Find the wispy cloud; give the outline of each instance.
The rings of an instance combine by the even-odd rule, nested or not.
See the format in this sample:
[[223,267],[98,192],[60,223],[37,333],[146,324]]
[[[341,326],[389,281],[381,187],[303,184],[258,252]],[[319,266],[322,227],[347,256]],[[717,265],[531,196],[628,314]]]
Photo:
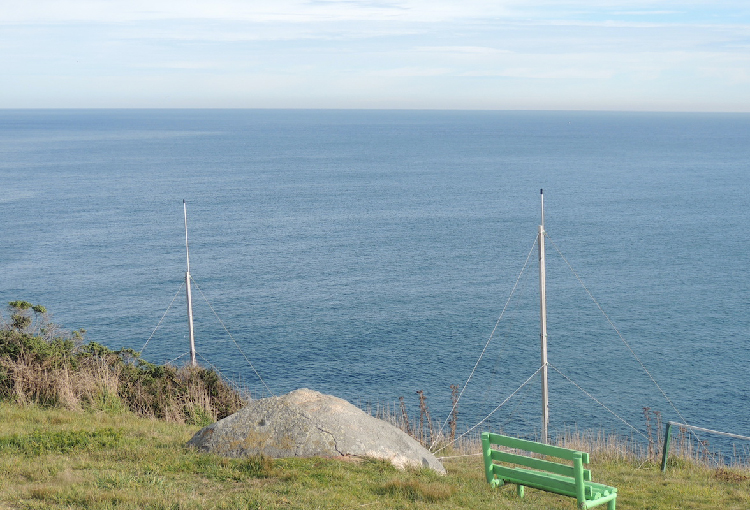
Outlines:
[[613,12],[614,15],[619,16],[655,16],[670,15],[679,14],[685,11],[667,10],[644,10],[640,11],[617,11]]
[[607,0],[306,0],[185,2],[173,0],[36,0],[32,2],[5,2],[0,12],[0,65],[4,77],[0,107],[35,105],[75,106],[88,104],[152,106],[168,95],[171,106],[285,106],[323,106],[444,107],[509,107],[522,103],[524,107],[578,107],[589,98],[592,107],[659,103],[676,87],[687,102],[694,100],[697,110],[720,94],[739,109],[750,110],[749,74],[750,12],[745,1]]
[[452,72],[450,68],[435,68],[413,67],[403,67],[405,68],[386,69],[370,71],[364,73],[369,76],[400,77],[419,77],[442,76],[449,74]]
[[414,48],[414,51],[436,54],[449,54],[472,55],[490,55],[507,53],[511,53],[510,50],[481,46],[425,46]]
[[460,3],[448,0],[405,0],[384,2],[352,0],[276,0],[272,2],[250,2],[243,0],[213,0],[209,2],[188,2],[172,0],[151,1],[143,0],[131,0],[127,2],[92,0],[36,0],[32,2],[15,2],[0,14],[0,20],[7,22],[31,23],[38,22],[120,22],[173,19],[225,20],[263,22],[285,21],[295,22],[373,20],[436,21],[500,15],[507,12],[503,1],[467,0]]

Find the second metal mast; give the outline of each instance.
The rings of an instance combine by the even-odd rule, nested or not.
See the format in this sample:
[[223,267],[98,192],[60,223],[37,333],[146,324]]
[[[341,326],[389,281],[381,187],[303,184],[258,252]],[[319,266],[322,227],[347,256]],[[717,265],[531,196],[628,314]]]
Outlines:
[[187,267],[185,279],[186,284],[187,302],[188,322],[190,346],[190,351],[191,365],[196,366],[196,357],[194,337],[194,333],[193,318],[190,275],[189,259],[188,236],[187,226],[186,203],[183,199],[183,204],[185,224],[186,253],[187,263]]
[[548,372],[547,349],[547,328],[546,305],[546,282],[545,249],[544,210],[543,188],[540,190],[541,200],[541,223],[539,227],[539,272],[540,294],[541,350],[541,366],[542,386],[541,390],[542,404],[542,417],[541,442],[548,445],[548,428],[549,418],[548,395]]

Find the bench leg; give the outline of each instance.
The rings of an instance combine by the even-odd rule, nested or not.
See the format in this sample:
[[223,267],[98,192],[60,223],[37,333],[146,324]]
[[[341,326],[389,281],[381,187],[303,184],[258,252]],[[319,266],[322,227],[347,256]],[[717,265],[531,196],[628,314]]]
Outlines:
[[616,503],[616,499],[614,499],[610,501],[609,500],[607,509],[610,510],[615,510]]
[[517,487],[517,490],[519,497],[523,498],[524,496],[524,486],[519,484]]

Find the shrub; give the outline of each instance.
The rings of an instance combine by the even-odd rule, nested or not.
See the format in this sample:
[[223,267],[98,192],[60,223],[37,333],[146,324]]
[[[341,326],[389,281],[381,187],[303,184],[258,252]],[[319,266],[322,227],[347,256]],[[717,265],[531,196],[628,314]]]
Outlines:
[[141,358],[139,353],[131,349],[112,350],[95,342],[83,344],[84,329],[68,333],[49,322],[44,307],[24,301],[9,302],[11,320],[0,327],[0,399],[13,400],[21,404],[34,403],[44,406],[58,406],[76,410],[84,409],[117,412],[128,410],[136,414],[170,421],[205,425],[238,411],[244,403],[238,391],[227,384],[214,370],[190,366],[178,367],[152,364]]

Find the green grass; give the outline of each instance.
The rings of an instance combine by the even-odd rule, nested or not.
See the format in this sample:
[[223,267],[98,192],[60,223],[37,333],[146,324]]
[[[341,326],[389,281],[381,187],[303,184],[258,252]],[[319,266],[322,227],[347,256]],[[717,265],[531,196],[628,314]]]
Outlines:
[[[440,476],[428,470],[397,471],[386,462],[373,460],[350,462],[325,459],[225,459],[187,449],[185,443],[199,427],[142,418],[129,413],[82,412],[0,403],[0,508],[27,509],[200,509],[204,508],[247,509],[470,509],[576,509],[575,499],[528,489],[523,500],[518,499],[514,485],[492,490],[483,480],[481,457],[445,459],[448,476]],[[621,460],[592,460],[593,479],[619,488],[617,509],[750,508],[750,473],[734,470],[714,470],[676,458],[664,474],[656,464]]]

